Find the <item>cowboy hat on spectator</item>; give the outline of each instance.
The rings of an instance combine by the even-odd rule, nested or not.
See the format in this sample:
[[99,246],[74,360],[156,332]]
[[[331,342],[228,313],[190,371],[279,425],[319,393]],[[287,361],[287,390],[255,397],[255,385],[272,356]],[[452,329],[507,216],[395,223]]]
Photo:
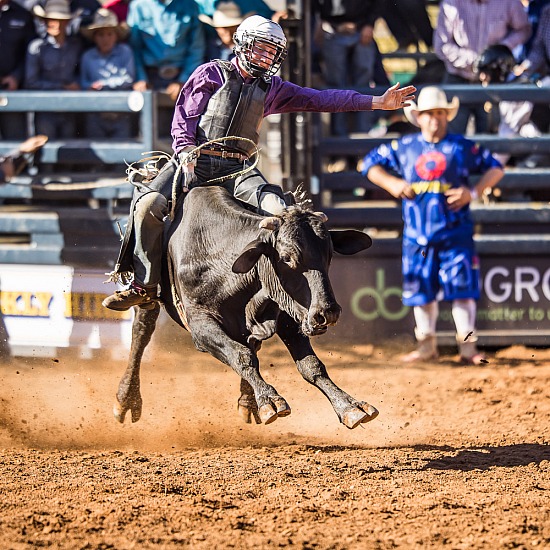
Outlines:
[[81,9],[71,12],[70,5],[68,0],[47,0],[43,7],[37,3],[33,8],[33,13],[38,17],[44,19],[66,20],[70,20],[76,17],[82,13]]
[[127,36],[129,29],[124,23],[119,23],[116,14],[110,10],[105,8],[99,8],[94,14],[93,20],[90,25],[81,28],[80,31],[83,36],[92,42],[95,31],[102,29],[114,29],[119,40],[123,40]]
[[447,120],[450,122],[456,117],[460,103],[458,97],[454,97],[450,103],[447,100],[446,94],[441,88],[434,86],[429,86],[422,89],[418,96],[418,103],[410,102],[410,105],[404,108],[404,113],[409,122],[418,127],[419,126],[417,118],[418,114],[424,111],[442,109],[447,111]]
[[212,17],[201,13],[198,17],[204,23],[216,28],[226,28],[235,27],[241,24],[244,19],[255,12],[251,12],[243,15],[238,5],[231,1],[221,2],[217,5]]

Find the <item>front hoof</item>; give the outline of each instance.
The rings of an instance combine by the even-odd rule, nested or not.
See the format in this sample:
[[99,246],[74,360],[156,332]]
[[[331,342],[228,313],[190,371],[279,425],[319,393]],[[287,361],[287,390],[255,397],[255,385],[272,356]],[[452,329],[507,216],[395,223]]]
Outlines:
[[276,411],[273,406],[269,402],[259,408],[259,415],[261,422],[267,425],[271,423],[276,420],[278,416]]
[[284,417],[291,414],[291,409],[285,399],[279,396],[270,397],[270,402],[265,404],[259,408],[259,414],[261,421],[265,424],[271,423],[279,417]]
[[367,413],[367,417],[362,421],[362,423],[366,423],[371,421],[373,420],[379,415],[379,411],[373,406],[365,402],[361,404],[361,409],[365,411]]
[[291,414],[291,409],[285,399],[279,396],[278,396],[271,399],[276,408],[278,417],[283,417],[287,416]]
[[358,405],[357,406],[345,412],[342,419],[342,423],[349,429],[354,429],[360,424],[369,422],[373,420],[378,416],[379,412],[376,408],[365,402],[355,404]]

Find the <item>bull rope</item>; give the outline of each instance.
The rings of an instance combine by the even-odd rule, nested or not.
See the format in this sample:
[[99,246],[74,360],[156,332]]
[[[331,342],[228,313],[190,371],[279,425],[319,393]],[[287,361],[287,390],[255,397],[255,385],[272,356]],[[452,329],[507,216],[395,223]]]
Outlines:
[[212,144],[225,142],[227,140],[238,140],[254,145],[254,151],[251,156],[255,157],[254,162],[247,167],[233,173],[206,181],[201,185],[208,185],[213,183],[217,183],[229,180],[248,173],[256,167],[259,161],[259,149],[256,143],[250,139],[237,136],[227,136],[210,140],[190,150],[178,165],[173,179],[172,190],[172,201],[170,213],[170,220],[172,221],[174,217],[177,197],[178,183],[183,169],[183,165],[195,161],[200,155],[200,150]]

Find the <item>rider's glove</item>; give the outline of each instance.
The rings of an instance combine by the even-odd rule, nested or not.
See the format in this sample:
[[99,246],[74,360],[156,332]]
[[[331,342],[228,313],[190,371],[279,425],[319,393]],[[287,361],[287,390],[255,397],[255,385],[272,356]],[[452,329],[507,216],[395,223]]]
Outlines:
[[181,164],[183,176],[183,180],[182,185],[184,193],[188,192],[191,186],[195,185],[197,182],[197,177],[194,171],[197,161],[197,155],[189,155],[189,152],[195,148],[191,146],[188,146],[179,153],[178,158]]
[[183,190],[185,193],[189,191],[190,187],[197,183],[197,177],[194,171],[195,164],[191,163],[182,166],[183,176]]

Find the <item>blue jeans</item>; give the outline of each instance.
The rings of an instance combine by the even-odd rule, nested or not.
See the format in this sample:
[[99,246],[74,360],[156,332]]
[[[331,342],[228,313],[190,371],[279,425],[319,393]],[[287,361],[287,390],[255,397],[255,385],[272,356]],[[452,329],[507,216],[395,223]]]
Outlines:
[[[375,42],[368,45],[361,44],[359,33],[348,34],[338,33],[333,34],[324,32],[322,51],[325,83],[331,88],[341,88],[362,89],[370,87],[374,79],[374,73],[376,58],[378,52]],[[353,114],[356,121],[356,132],[366,132],[372,128],[378,117],[375,113],[366,111]],[[333,113],[332,118],[332,134],[338,136],[347,136],[349,133],[347,121],[348,113]]]

